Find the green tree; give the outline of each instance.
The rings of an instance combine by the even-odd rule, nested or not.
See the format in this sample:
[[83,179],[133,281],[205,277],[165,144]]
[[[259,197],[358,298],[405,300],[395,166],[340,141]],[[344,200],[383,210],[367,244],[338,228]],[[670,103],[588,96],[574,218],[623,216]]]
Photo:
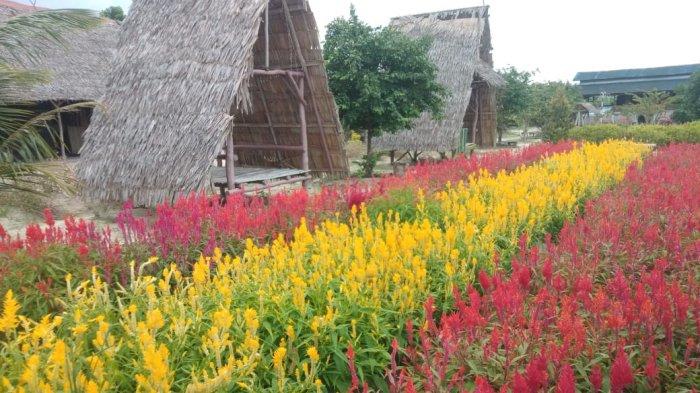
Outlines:
[[111,6],[101,11],[100,16],[121,22],[125,19],[125,14],[123,8],[120,6]]
[[574,126],[573,117],[574,104],[563,87],[559,87],[555,91],[546,106],[544,120],[543,139],[549,141],[555,142],[564,138],[568,130]]
[[330,87],[335,96],[343,125],[348,129],[365,131],[367,136],[367,159],[373,154],[371,139],[386,132],[391,133],[411,127],[412,121],[427,111],[438,117],[443,108],[446,91],[437,81],[437,69],[428,56],[431,41],[427,39],[415,40],[392,28],[374,28],[359,20],[354,7],[351,7],[349,19],[339,18],[329,24],[324,47],[324,52]]
[[521,127],[525,125],[527,112],[531,105],[532,101],[531,79],[534,73],[526,71],[519,71],[513,66],[499,70],[499,74],[505,79],[506,83],[505,87],[497,92],[498,117],[498,134],[499,142],[502,141],[503,134],[508,128]]
[[563,94],[572,105],[574,105],[583,100],[583,96],[577,87],[567,82],[551,81],[545,82],[533,83],[531,87],[532,91],[532,97],[528,111],[526,115],[528,125],[543,128],[547,125],[551,114],[550,103],[555,95],[559,94]]
[[688,82],[677,89],[677,95],[674,100],[676,107],[673,117],[674,121],[680,123],[684,123],[694,121],[700,119],[700,71],[692,75]]
[[658,119],[658,115],[667,110],[670,104],[670,97],[668,93],[656,91],[652,91],[641,95],[633,95],[633,104],[622,106],[621,111],[629,115],[643,116],[645,123],[656,123]]
[[84,29],[96,26],[100,21],[91,11],[81,10],[54,10],[38,12],[12,17],[0,23],[0,48],[4,54],[0,56],[0,192],[15,190],[36,192],[39,186],[51,185],[66,186],[66,178],[58,175],[39,162],[56,156],[49,143],[41,136],[40,128],[46,120],[53,118],[58,111],[72,110],[85,105],[81,104],[62,108],[56,111],[39,114],[17,107],[13,92],[28,89],[39,83],[44,83],[50,79],[49,74],[16,67],[11,64],[31,62],[43,55],[41,46],[24,44],[29,40],[42,40],[48,43],[65,44],[64,34],[75,29]]

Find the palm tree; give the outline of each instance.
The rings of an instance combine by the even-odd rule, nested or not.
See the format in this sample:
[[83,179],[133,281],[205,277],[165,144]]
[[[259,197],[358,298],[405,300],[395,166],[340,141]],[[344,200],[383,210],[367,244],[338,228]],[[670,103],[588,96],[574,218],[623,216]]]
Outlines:
[[79,104],[60,108],[50,112],[38,114],[29,110],[17,108],[12,92],[30,88],[34,85],[47,82],[50,78],[49,73],[17,68],[10,65],[15,60],[25,64],[43,56],[41,46],[27,45],[28,40],[39,40],[48,44],[67,44],[65,37],[66,33],[79,29],[88,29],[98,25],[101,21],[93,12],[86,10],[51,10],[19,15],[0,22],[0,193],[11,190],[16,190],[37,193],[45,185],[57,186],[65,190],[70,190],[68,177],[57,173],[46,161],[55,157],[55,153],[40,131],[46,120],[54,118],[57,112],[74,110],[86,104]]

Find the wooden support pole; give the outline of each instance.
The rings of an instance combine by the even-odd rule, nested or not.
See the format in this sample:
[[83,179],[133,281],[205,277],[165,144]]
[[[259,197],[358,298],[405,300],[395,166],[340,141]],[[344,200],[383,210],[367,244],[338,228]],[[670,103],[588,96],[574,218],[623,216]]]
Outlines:
[[[306,106],[307,104],[305,98],[304,91],[303,87],[300,87],[300,83],[299,85],[294,78],[294,77],[290,72],[289,77],[289,81],[292,89],[295,93],[296,94],[298,99]],[[303,75],[300,80],[301,80],[303,85]]]
[[286,0],[282,0],[282,4],[285,17],[296,51],[300,63],[302,67],[303,72],[308,83],[310,101],[317,121],[320,133],[322,146],[329,169],[331,173],[335,172],[333,164],[328,148],[323,123],[315,96],[315,87],[309,73],[308,67],[306,63],[291,15],[290,8]]
[[227,187],[229,192],[235,190],[235,156],[234,145],[233,130],[230,130],[227,138],[226,147],[226,169]]
[[[62,119],[61,112],[58,110],[56,114],[59,131],[59,137],[61,154],[62,160],[67,158],[63,124]],[[57,111],[61,106],[55,102],[51,101],[52,104]]]
[[270,49],[269,28],[269,3],[268,3],[265,9],[265,68],[268,69],[270,68],[270,54],[269,47]]
[[475,90],[474,88],[475,100],[475,112],[472,129],[472,139],[471,143],[476,143],[476,139],[477,127],[479,124],[480,110],[480,106],[479,91],[477,87]]
[[[301,128],[301,139],[303,151],[302,164],[302,169],[305,171],[309,171],[310,168],[309,163],[308,134],[306,116],[306,107],[304,102],[300,100],[299,105],[299,112]],[[300,92],[303,96],[305,87],[304,79],[300,77],[300,80],[298,84]]]

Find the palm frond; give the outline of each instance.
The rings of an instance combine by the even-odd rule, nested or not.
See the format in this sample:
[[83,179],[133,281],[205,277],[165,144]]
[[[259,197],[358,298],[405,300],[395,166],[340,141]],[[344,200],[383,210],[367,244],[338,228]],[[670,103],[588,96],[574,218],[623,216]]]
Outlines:
[[73,192],[75,188],[72,178],[58,170],[60,167],[52,166],[51,163],[42,162],[56,157],[55,151],[50,145],[57,142],[53,131],[47,130],[43,134],[41,130],[46,122],[54,120],[57,114],[75,111],[85,108],[95,107],[96,103],[92,102],[84,102],[61,107],[54,110],[36,115],[30,111],[9,107],[0,106],[0,192],[4,190],[10,190],[40,192],[44,189],[51,188],[57,188],[67,192]]
[[42,55],[42,46],[30,46],[26,45],[28,39],[37,39],[48,44],[59,43],[66,44],[64,35],[71,31],[96,27],[100,24],[101,20],[94,11],[77,9],[63,9],[57,10],[41,11],[12,17],[0,24],[0,48],[4,49],[8,55],[18,60],[27,59],[34,59]]

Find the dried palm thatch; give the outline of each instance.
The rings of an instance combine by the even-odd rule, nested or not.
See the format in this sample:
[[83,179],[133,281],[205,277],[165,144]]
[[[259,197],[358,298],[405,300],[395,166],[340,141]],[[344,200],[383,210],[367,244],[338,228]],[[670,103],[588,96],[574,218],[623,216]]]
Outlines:
[[30,89],[13,91],[9,93],[10,97],[19,102],[70,101],[75,102],[97,100],[105,91],[106,77],[109,73],[109,66],[112,60],[119,32],[119,25],[112,20],[104,19],[101,25],[93,29],[75,31],[64,37],[63,43],[47,42],[40,39],[31,39],[25,44],[36,49],[42,55],[35,58],[10,59],[9,63],[14,67],[46,72],[48,83],[39,84]]
[[[434,40],[428,54],[438,68],[438,81],[447,88],[450,94],[446,101],[443,118],[435,119],[428,113],[424,113],[414,124],[412,129],[393,134],[385,135],[377,139],[377,149],[387,151],[395,150],[404,151],[451,151],[457,148],[458,138],[462,128],[472,128],[472,125],[465,125],[473,96],[473,92],[479,88],[485,90],[484,99],[492,94],[493,89],[503,84],[503,80],[493,69],[491,54],[491,46],[488,7],[469,8],[403,17],[393,19],[391,25],[412,37],[430,37]],[[494,138],[483,137],[487,134],[495,134],[495,107],[488,105],[491,100],[487,100],[479,111],[494,117],[493,125],[483,120],[478,132],[482,134],[481,138],[472,138],[486,144],[493,144]]]
[[[265,66],[263,14],[269,2],[270,68],[299,69],[306,65],[309,75],[306,94],[311,170],[344,173],[347,167],[341,131],[333,98],[328,89],[315,20],[305,0],[184,0],[163,2],[158,0],[135,0],[125,22],[103,101],[104,110],[97,110],[88,131],[77,173],[84,182],[86,196],[104,200],[131,200],[140,205],[152,205],[173,198],[179,194],[207,190],[210,185],[210,167],[223,147],[228,133],[233,131],[236,144],[288,144],[299,139],[298,102],[282,77],[252,77],[253,70]],[[241,164],[279,165],[275,153],[237,152]],[[291,166],[297,164],[297,157],[280,154],[282,161]],[[320,122],[316,121],[313,101],[317,104]],[[292,26],[286,23],[288,13],[293,21]],[[298,57],[300,51],[306,64]]]
[[[3,59],[12,67],[34,71],[41,71],[47,74],[47,84],[38,84],[31,88],[6,92],[9,99],[19,102],[78,101],[96,100],[105,92],[106,76],[109,72],[109,65],[113,56],[119,32],[119,25],[112,20],[104,19],[101,25],[93,29],[77,29],[63,36],[59,42],[52,40],[48,41],[39,37],[29,38],[21,43],[29,49],[21,53],[37,53],[41,56],[15,58],[2,54]],[[5,0],[0,0],[0,22],[18,15],[47,10],[47,9]]]

